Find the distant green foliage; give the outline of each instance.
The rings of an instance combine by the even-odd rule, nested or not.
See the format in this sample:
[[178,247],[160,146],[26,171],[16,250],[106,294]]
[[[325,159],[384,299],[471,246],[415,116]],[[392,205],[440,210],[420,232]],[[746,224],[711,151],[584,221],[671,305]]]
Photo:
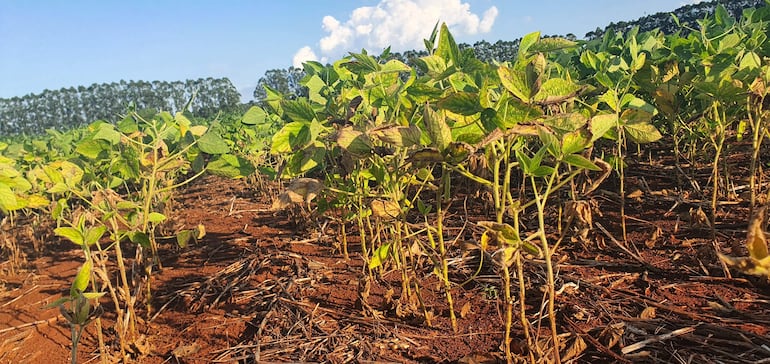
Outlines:
[[[94,120],[102,120],[113,121],[118,120],[129,104],[133,104],[137,110],[150,109],[154,110],[191,111],[198,116],[213,118],[219,110],[235,108],[240,102],[240,95],[228,78],[207,78],[203,79],[171,82],[155,81],[125,81],[66,88],[54,91],[46,90],[39,94],[33,94],[5,99],[0,98],[0,135],[27,134],[41,134],[45,129],[67,130],[85,125]],[[183,110],[189,102],[189,110]]]

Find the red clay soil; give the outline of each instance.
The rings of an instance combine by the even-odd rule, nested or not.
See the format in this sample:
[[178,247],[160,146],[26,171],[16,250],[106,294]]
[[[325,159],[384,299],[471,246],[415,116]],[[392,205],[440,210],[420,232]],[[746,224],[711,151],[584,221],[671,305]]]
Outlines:
[[[445,298],[427,257],[415,271],[424,305],[433,319],[429,328],[419,304],[401,301],[401,271],[385,270],[370,283],[365,280],[358,239],[349,235],[350,260],[342,256],[336,224],[328,224],[322,236],[314,219],[269,210],[271,195],[243,181],[206,176],[179,194],[175,216],[175,226],[192,227],[203,223],[208,234],[200,241],[183,249],[164,244],[160,253],[164,269],[153,276],[152,313],[139,306],[141,338],[132,348],[134,363],[390,362],[399,363],[492,363],[504,360],[500,346],[503,336],[500,278],[495,266],[484,264],[480,274],[463,286],[459,284],[473,275],[478,263],[478,250],[452,249],[453,292],[459,327],[452,332]],[[678,189],[675,168],[660,161],[628,164],[627,239],[623,244],[616,180],[609,179],[594,194],[594,226],[584,238],[570,233],[553,258],[559,262],[556,274],[558,332],[562,333],[562,357],[565,362],[596,363],[632,362],[649,363],[770,363],[770,287],[766,281],[734,272],[727,278],[714,251],[711,229],[698,220],[697,208],[708,209],[708,169],[693,174],[705,191],[701,196],[691,188]],[[78,247],[49,236],[44,223],[31,232],[29,218],[2,231],[4,261],[0,268],[0,363],[69,363],[70,328],[58,310],[43,307],[65,293],[83,258]],[[716,227],[718,248],[728,255],[743,256],[749,203],[737,196],[721,204]],[[539,341],[548,346],[548,320],[542,297],[545,266],[534,258],[527,262],[528,316],[534,326],[541,325]],[[462,233],[460,242],[478,238],[480,230],[463,222],[484,219],[482,203],[469,203],[469,216],[453,215],[447,218],[449,235]],[[113,362],[117,356],[101,358],[94,324],[87,327],[79,347],[79,363]],[[112,325],[115,318],[105,300],[105,313],[101,319],[106,347],[115,354],[119,347]],[[522,355],[525,348],[518,320],[513,327],[513,352]],[[477,199],[456,194],[454,211],[462,211],[463,204]],[[537,221],[527,214],[521,218],[525,229]],[[556,223],[557,210],[550,211],[550,224]],[[23,248],[12,260],[12,246]]]

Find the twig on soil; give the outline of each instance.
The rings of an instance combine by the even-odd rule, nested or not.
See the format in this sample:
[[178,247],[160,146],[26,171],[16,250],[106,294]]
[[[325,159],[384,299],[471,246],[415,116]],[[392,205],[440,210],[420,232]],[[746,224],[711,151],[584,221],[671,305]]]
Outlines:
[[41,325],[48,324],[58,321],[59,318],[58,314],[57,316],[50,318],[46,320],[40,320],[32,322],[19,325],[18,326],[10,327],[4,329],[0,329],[0,334],[29,327]]
[[36,285],[26,291],[15,298],[5,303],[1,306],[0,307],[5,307],[11,304],[25,296],[27,294],[41,287],[37,285]]
[[259,209],[250,209],[233,211],[231,206],[231,209],[227,216],[231,216],[235,214],[245,213],[246,212],[267,213],[273,213],[276,211],[274,210],[269,208]]
[[668,333],[660,335],[657,335],[631,345],[626,346],[621,349],[621,352],[625,355],[641,349],[650,344],[660,342],[671,339],[675,337],[688,334],[693,332],[698,325],[678,329]]
[[643,260],[643,259],[638,253],[635,253],[630,250],[613,236],[609,231],[602,226],[599,222],[595,222],[595,225],[616,245],[633,258],[635,259],[649,269],[656,272],[661,270],[655,267]]

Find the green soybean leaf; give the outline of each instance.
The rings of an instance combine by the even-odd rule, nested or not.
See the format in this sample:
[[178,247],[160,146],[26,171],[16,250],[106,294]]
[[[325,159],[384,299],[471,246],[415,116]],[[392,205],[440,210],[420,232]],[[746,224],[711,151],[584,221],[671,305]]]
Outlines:
[[374,252],[369,262],[369,268],[372,269],[379,267],[387,260],[390,255],[390,243],[380,245]]
[[207,171],[212,174],[222,176],[229,178],[241,178],[249,176],[255,172],[255,168],[250,161],[241,157],[230,154],[222,154],[216,159],[210,162],[207,166]]
[[631,94],[626,94],[623,98],[621,103],[623,107],[627,107],[630,109],[642,111],[650,114],[650,118],[651,117],[656,114],[657,111],[653,105],[642,99]]
[[597,171],[602,169],[597,166],[591,161],[579,154],[568,154],[563,157],[563,161],[568,164],[578,168],[589,170],[595,170]]
[[569,40],[564,38],[558,37],[547,38],[541,39],[530,47],[528,50],[535,52],[540,52],[547,53],[559,50],[573,48],[577,46],[577,42]]
[[229,152],[229,147],[225,141],[221,136],[216,133],[210,131],[201,136],[198,140],[198,146],[202,152],[209,154],[216,155],[227,153]]
[[97,243],[102,236],[103,236],[107,229],[105,226],[102,225],[87,229],[84,239],[84,243],[89,246]]
[[183,112],[177,112],[174,117],[174,119],[177,124],[179,128],[179,135],[183,137],[187,134],[187,131],[189,131],[192,124],[192,122],[185,116]]
[[458,92],[449,95],[438,102],[439,107],[460,115],[469,116],[482,112],[484,109],[480,103],[479,96],[477,93],[465,92]]
[[156,212],[151,212],[148,216],[148,222],[156,224],[162,222],[166,220],[166,216],[160,213]]
[[310,140],[310,131],[308,124],[300,122],[292,122],[283,126],[272,138],[271,153],[276,154],[290,153],[299,148],[307,144]]
[[541,165],[536,168],[532,173],[533,176],[538,177],[546,177],[551,175],[554,171],[553,167],[548,166],[544,165]]
[[84,246],[84,238],[82,234],[78,229],[71,227],[61,227],[54,229],[55,236],[56,235],[67,239],[80,246]]
[[582,151],[590,145],[591,139],[590,133],[584,128],[582,128],[566,134],[562,137],[562,153],[566,155],[576,153]]
[[577,91],[580,90],[580,86],[572,82],[565,79],[553,78],[544,82],[537,93],[534,97],[535,100],[544,103],[549,104],[562,102],[576,95]]
[[662,138],[661,134],[652,124],[648,123],[628,123],[624,127],[626,134],[632,142],[639,144],[651,143],[656,141]]
[[103,297],[106,293],[107,292],[86,292],[82,294],[84,298],[91,300],[96,299]]
[[426,103],[423,113],[423,118],[429,136],[432,142],[432,145],[436,147],[439,151],[443,151],[449,144],[452,140],[451,128],[447,125],[445,115],[441,110],[435,111],[428,105]]
[[79,292],[82,293],[88,288],[92,267],[93,262],[89,259],[82,265],[77,274],[72,284],[70,292],[71,297],[77,297]]
[[747,69],[753,69],[761,67],[761,59],[757,53],[753,52],[747,52],[742,58],[740,62],[739,68],[740,70]]
[[526,74],[522,71],[509,68],[501,65],[498,69],[498,75],[504,88],[510,92],[517,98],[523,102],[528,103],[530,98],[531,90],[526,80]]
[[419,58],[418,62],[418,66],[422,67],[426,73],[432,77],[436,78],[440,78],[440,75],[447,71],[447,66],[446,62],[443,58],[436,55],[430,55]]
[[256,106],[252,106],[244,115],[242,121],[243,124],[250,125],[263,124],[267,119],[267,113],[260,107]]
[[435,54],[443,58],[448,63],[450,60],[454,65],[458,65],[458,62],[460,54],[459,48],[453,37],[449,31],[446,23],[442,23],[440,30],[438,45]]
[[620,112],[620,107],[617,93],[613,89],[609,89],[603,94],[598,98],[605,103],[615,112]]
[[521,39],[519,46],[518,52],[518,56],[517,60],[522,61],[529,51],[530,47],[531,47],[540,40],[540,32],[534,32],[526,35]]
[[364,157],[370,155],[372,150],[372,145],[371,141],[367,135],[350,127],[345,127],[338,130],[336,143],[344,150],[356,157]]
[[500,105],[493,120],[501,130],[508,130],[522,122],[534,120],[536,118],[542,115],[542,110],[524,103],[516,99],[510,98],[508,100]]
[[176,235],[176,239],[179,247],[182,248],[186,248],[191,240],[192,242],[195,235],[193,230],[181,230],[183,231],[179,231]]
[[9,211],[14,210],[13,207],[17,205],[17,199],[15,194],[10,187],[3,183],[0,183],[0,209],[5,211]]
[[407,127],[403,126],[388,126],[376,129],[371,131],[371,135],[385,143],[400,147],[408,148],[414,146],[421,145],[421,139],[422,131],[415,125],[411,125]]
[[591,143],[603,137],[608,132],[613,128],[617,126],[618,118],[617,114],[600,114],[593,117],[590,121],[590,130],[592,135],[591,139]]
[[43,307],[46,308],[53,308],[58,307],[71,300],[71,298],[69,297],[62,297],[52,302],[45,306]]
[[96,140],[104,140],[109,142],[110,144],[115,145],[119,143],[121,139],[121,133],[117,131],[113,125],[105,123],[99,125],[98,131],[94,134],[93,139]]
[[148,249],[151,247],[151,243],[149,237],[146,233],[139,231],[134,231],[128,233],[129,240],[134,243],[139,245],[146,249]]
[[103,151],[106,151],[106,148],[100,143],[96,140],[87,139],[78,144],[75,150],[78,153],[90,159],[97,159]]
[[410,72],[411,68],[404,63],[396,59],[392,59],[384,64],[379,72],[387,73],[390,72]]
[[294,100],[283,100],[281,103],[284,112],[292,121],[299,122],[310,122],[317,117],[312,107],[309,102],[305,99],[300,99]]

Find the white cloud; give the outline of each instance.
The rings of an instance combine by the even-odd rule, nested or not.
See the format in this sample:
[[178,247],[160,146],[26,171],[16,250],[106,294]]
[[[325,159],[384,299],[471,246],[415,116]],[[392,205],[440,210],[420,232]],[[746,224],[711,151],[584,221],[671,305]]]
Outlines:
[[[470,5],[459,0],[380,0],[378,5],[355,8],[347,20],[342,21],[327,15],[322,20],[322,29],[327,34],[318,41],[318,49],[323,59],[340,57],[350,51],[357,52],[364,48],[374,53],[390,45],[394,51],[399,51],[423,48],[423,39],[428,38],[433,27],[438,21],[445,22],[455,37],[490,32],[498,14],[498,9],[494,6],[486,9],[480,17],[470,9]],[[304,47],[295,54],[294,65],[300,59],[317,59],[314,50],[309,47]]]
[[498,9],[493,6],[488,9],[484,12],[483,16],[479,24],[479,31],[482,33],[488,33],[491,29],[498,14]]
[[301,68],[303,62],[312,61],[317,61],[318,58],[312,48],[308,46],[303,47],[295,53],[292,63],[294,67]]

